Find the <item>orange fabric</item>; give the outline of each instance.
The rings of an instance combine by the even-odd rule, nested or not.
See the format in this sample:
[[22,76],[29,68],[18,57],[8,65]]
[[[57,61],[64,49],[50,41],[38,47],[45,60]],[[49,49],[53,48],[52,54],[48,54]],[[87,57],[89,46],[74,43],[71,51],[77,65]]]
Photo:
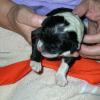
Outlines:
[[13,64],[3,67],[0,67],[0,85],[3,85],[10,84],[14,83],[23,77],[28,73],[31,71],[31,67],[29,67],[29,65],[30,61],[28,59],[27,61],[23,61]]
[[[97,62],[93,60],[87,59],[83,59],[83,58],[81,59],[76,61],[71,68],[68,73],[68,75],[78,78],[85,80],[90,83],[92,84],[96,84],[100,83],[100,63]],[[9,65],[4,67],[0,67],[0,85],[3,85],[10,84],[14,83],[22,78],[28,73],[31,71],[31,67],[29,66],[30,62],[30,60],[26,60],[26,61],[17,62],[17,63]],[[54,61],[50,61],[46,59],[43,59],[42,61],[42,65],[49,68],[54,69],[56,72],[59,67],[61,62],[58,60]]]
[[[68,75],[78,78],[85,80],[90,83],[92,84],[96,84],[100,83],[100,63],[97,62],[93,60],[87,59],[85,59],[81,58],[81,59],[76,61],[71,68],[68,73]],[[55,70],[57,71],[57,70],[60,65],[60,61],[59,60],[57,61],[49,61],[46,59],[45,58],[42,62],[42,65]]]

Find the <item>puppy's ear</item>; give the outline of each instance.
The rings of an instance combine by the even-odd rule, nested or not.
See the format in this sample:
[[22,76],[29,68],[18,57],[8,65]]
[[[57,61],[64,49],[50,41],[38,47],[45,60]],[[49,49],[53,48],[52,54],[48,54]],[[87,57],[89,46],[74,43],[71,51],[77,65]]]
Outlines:
[[31,32],[31,37],[32,45],[34,46],[35,43],[38,38],[38,37],[41,32],[41,28],[42,30],[41,26],[40,28],[38,28],[35,30]]
[[32,39],[37,38],[41,32],[42,28],[40,27],[41,28],[37,28],[37,29],[32,31],[31,35]]
[[72,44],[71,51],[70,49],[71,53],[74,53],[78,48],[78,44],[79,43],[75,42],[70,43]]

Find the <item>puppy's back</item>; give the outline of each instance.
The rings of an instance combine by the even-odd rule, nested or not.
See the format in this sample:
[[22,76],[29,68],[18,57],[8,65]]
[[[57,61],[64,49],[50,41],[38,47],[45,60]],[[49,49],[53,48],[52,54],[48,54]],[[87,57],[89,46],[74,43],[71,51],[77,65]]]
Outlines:
[[52,16],[58,13],[71,12],[72,12],[72,9],[66,8],[59,8],[55,9],[46,15],[48,16]]

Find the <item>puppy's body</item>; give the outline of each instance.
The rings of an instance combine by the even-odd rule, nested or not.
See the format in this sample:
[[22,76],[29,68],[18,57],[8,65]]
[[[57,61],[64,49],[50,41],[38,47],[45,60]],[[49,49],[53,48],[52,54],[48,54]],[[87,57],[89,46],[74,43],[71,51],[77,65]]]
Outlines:
[[70,54],[74,52],[80,48],[80,45],[83,37],[84,31],[84,26],[79,17],[71,12],[73,10],[69,9],[63,8],[59,8],[55,10],[46,15],[48,16],[43,22],[41,27],[36,30],[32,32],[32,53],[31,60],[32,58],[31,66],[33,66],[33,69],[38,72],[41,71],[41,67],[42,69],[40,62],[42,58],[42,56],[47,57],[45,58],[53,59],[58,57],[62,58],[62,62],[59,69],[58,70],[56,74],[56,83],[61,86],[65,86],[67,82],[66,77],[66,73],[67,73],[69,68],[75,59],[75,57],[72,57]]

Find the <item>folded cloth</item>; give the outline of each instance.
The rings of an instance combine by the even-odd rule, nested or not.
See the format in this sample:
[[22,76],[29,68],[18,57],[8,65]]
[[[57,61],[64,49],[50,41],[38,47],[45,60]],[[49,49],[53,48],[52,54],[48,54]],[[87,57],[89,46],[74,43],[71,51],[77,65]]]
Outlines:
[[46,14],[54,9],[62,7],[67,8],[71,8],[72,9],[76,6],[82,1],[80,0],[11,0],[14,2],[21,5],[25,5],[32,8],[35,13],[42,15],[46,15]]

